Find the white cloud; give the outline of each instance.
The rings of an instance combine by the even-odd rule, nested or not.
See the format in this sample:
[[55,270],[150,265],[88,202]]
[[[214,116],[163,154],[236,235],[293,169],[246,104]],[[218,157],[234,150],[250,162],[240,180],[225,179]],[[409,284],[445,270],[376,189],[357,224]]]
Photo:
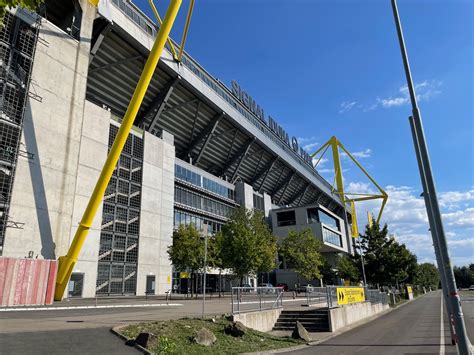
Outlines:
[[[367,158],[371,157],[372,150],[369,148],[366,149],[361,151],[351,152],[349,153],[355,158],[361,159],[363,158]],[[344,151],[339,154],[343,157],[347,157],[347,155]]]
[[357,102],[355,101],[347,102],[349,101],[345,101],[340,104],[340,108],[338,112],[340,114],[342,114],[349,111],[355,106]]
[[[390,185],[385,188],[389,197],[387,204],[382,217],[382,223],[387,223],[390,233],[396,234],[396,239],[403,243],[418,256],[419,262],[436,262],[424,201],[419,191],[407,186],[396,186]],[[474,199],[472,195],[473,189],[465,191],[453,191],[443,192],[439,194],[445,233],[448,240],[448,247],[454,265],[465,265],[474,261]],[[366,223],[366,212],[371,211],[376,217],[379,210],[381,202],[376,200],[356,203],[360,230]],[[357,182],[348,183],[347,191],[363,193],[371,193],[369,184]]]
[[[407,85],[399,87],[398,91],[387,97],[377,97],[373,103],[366,105],[360,104],[356,105],[357,101],[345,101],[340,105],[339,114],[344,113],[355,107],[360,109],[364,112],[372,111],[380,107],[388,109],[391,108],[410,104],[410,100],[409,91]],[[438,80],[435,79],[431,80],[426,80],[415,84],[415,88],[416,96],[418,101],[428,101],[441,93],[442,82]]]

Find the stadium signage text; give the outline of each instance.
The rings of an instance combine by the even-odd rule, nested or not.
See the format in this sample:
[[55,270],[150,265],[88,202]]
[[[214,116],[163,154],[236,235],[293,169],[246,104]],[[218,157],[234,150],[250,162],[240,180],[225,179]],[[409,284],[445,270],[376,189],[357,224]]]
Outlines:
[[290,141],[288,133],[269,115],[265,119],[264,109],[259,105],[256,102],[247,92],[243,90],[237,82],[233,80],[231,83],[231,90],[233,95],[246,107],[276,134],[286,145],[292,149],[302,157],[306,162],[311,163],[311,158],[309,154],[301,147],[299,145],[297,138],[293,136]]

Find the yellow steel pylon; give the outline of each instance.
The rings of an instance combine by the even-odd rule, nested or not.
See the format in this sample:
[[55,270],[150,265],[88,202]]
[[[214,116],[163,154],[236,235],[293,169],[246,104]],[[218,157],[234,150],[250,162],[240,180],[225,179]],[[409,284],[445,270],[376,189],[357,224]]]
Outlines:
[[74,237],[67,254],[64,256],[59,257],[59,265],[56,283],[55,296],[55,300],[61,300],[70,277],[96,213],[126,141],[149,85],[158,63],[166,41],[173,25],[182,2],[182,0],[171,0],[163,22],[159,29],[157,36],[125,114],[118,132],[96,184],[93,192]]
[[[315,167],[315,169],[330,146],[331,147],[334,167],[336,189],[334,190],[339,196],[344,206],[346,202],[351,202],[352,224],[352,237],[358,237],[357,217],[356,216],[355,202],[378,199],[382,199],[382,204],[377,217],[377,224],[380,223],[381,216],[387,201],[388,195],[368,173],[362,166],[350,153],[334,135],[314,153],[310,155],[311,158],[318,157]],[[375,194],[351,192],[345,192],[340,157],[340,153],[339,149],[342,149],[345,154],[349,157],[364,174],[375,186],[380,192],[380,194]],[[372,223],[371,218],[368,223]]]

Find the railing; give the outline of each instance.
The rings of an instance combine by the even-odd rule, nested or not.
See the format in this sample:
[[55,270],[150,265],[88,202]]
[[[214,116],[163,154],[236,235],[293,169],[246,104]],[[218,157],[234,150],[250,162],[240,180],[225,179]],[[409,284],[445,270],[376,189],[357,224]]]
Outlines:
[[389,295],[385,292],[381,292],[378,290],[371,290],[366,287],[363,287],[363,293],[364,297],[359,301],[352,301],[343,303],[338,300],[338,289],[353,289],[358,293],[362,292],[362,287],[342,286],[336,286],[316,287],[308,286],[305,293],[307,302],[307,306],[314,306],[332,308],[339,307],[343,304],[350,304],[368,302],[375,304],[389,304]]
[[282,308],[283,304],[283,288],[279,287],[232,287],[232,303],[231,301],[232,309],[232,314],[237,314],[249,312],[267,310],[271,309]]
[[389,304],[389,297],[387,293],[385,292],[380,292],[378,289],[372,290],[366,288],[365,293],[366,300],[369,301],[374,304],[380,303],[383,304]]

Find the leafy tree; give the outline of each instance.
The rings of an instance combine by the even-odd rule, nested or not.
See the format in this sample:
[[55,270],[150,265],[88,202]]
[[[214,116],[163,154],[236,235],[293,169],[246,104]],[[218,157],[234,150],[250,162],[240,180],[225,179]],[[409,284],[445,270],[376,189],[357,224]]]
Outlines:
[[336,284],[336,279],[337,275],[330,263],[323,256],[323,264],[320,269],[320,272],[322,276],[323,282],[326,285],[332,285]]
[[185,225],[181,224],[173,233],[173,243],[168,248],[168,254],[175,268],[182,271],[187,270],[191,270],[191,290],[194,291],[194,276],[195,272],[203,267],[204,261],[204,256],[205,248],[204,239],[193,224]]
[[231,269],[240,280],[242,286],[244,276],[249,275],[254,275],[259,272],[267,272],[273,270],[276,266],[276,260],[277,250],[276,239],[272,234],[269,227],[265,221],[262,213],[258,211],[245,210],[244,206],[235,210],[228,223],[223,226],[221,231],[216,236],[216,252],[220,267]]
[[340,277],[346,280],[350,280],[352,282],[358,282],[361,278],[361,274],[359,271],[357,260],[344,255],[339,255],[337,261],[337,267],[338,273]]
[[[412,282],[416,273],[417,263],[416,256],[409,251],[404,244],[400,244],[392,237],[388,236],[388,228],[386,224],[382,229],[377,223],[373,223],[370,227],[367,224],[365,234],[361,236],[361,247],[364,258],[367,283],[386,285]],[[359,257],[360,250],[356,250],[356,257]]]
[[304,229],[306,230],[298,231],[290,230],[287,237],[281,242],[280,249],[280,253],[291,267],[294,268],[297,273],[309,281],[316,279],[320,279],[322,276],[320,271],[323,266],[325,261],[320,252],[321,244],[313,235],[310,229]]
[[415,284],[422,287],[434,289],[438,289],[440,282],[440,278],[438,270],[434,264],[428,263],[422,263],[424,264],[419,264],[416,273],[414,280]]
[[464,266],[463,267],[459,267],[455,266],[453,272],[454,270],[455,281],[456,279],[456,284],[458,288],[467,288],[474,284],[474,264],[470,264],[468,267]]
[[32,11],[36,11],[36,9],[45,1],[43,0],[0,0],[0,21],[2,26],[3,24],[3,20],[6,10],[7,6],[8,7],[12,9],[18,6],[22,7]]

